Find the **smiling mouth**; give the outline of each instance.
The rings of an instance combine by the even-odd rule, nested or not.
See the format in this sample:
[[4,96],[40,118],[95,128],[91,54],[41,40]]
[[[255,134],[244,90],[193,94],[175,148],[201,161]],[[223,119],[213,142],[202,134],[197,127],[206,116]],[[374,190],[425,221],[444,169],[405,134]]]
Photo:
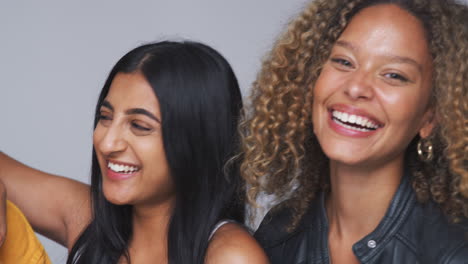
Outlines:
[[374,120],[372,120],[367,117],[359,115],[351,114],[335,110],[331,110],[331,117],[334,122],[348,129],[363,132],[369,132],[374,131],[383,126],[383,125]]
[[114,172],[118,173],[129,174],[139,171],[140,169],[139,167],[130,165],[123,164],[119,164],[114,162],[108,161],[107,166],[108,168]]

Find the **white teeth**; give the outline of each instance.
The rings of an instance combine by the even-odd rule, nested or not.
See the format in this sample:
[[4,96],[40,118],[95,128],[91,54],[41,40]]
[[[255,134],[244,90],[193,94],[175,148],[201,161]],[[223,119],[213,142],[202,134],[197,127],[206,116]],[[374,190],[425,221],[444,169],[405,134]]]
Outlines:
[[[343,112],[338,112],[340,111],[333,110],[332,115],[333,116],[335,121],[339,121],[340,124],[348,128],[354,129],[360,131],[370,131],[370,129],[377,129],[379,126],[370,120],[363,116],[360,116]],[[362,127],[363,128],[359,128],[351,126],[344,124],[345,123],[356,124]]]
[[358,124],[363,124],[363,118],[360,116],[358,116],[355,122]]
[[347,128],[353,130],[364,132],[372,131],[371,129],[363,128],[359,128],[351,126],[341,122],[340,120],[334,119],[333,121],[337,122],[338,123],[342,126]]
[[348,114],[346,113],[342,113],[341,118],[342,121],[344,122],[348,122]]
[[134,172],[138,170],[138,167],[131,166],[125,165],[116,164],[111,162],[108,162],[108,168],[109,168],[114,171],[120,173],[130,173]]

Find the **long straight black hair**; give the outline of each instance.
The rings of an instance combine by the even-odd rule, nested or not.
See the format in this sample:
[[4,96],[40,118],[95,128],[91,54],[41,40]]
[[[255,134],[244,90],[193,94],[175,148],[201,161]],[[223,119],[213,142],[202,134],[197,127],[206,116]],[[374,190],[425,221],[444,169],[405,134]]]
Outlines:
[[[242,103],[238,82],[228,62],[215,50],[203,44],[192,42],[172,42],[166,41],[141,46],[129,52],[119,60],[110,73],[100,94],[96,107],[95,128],[98,121],[99,109],[109,90],[114,77],[119,73],[141,73],[152,87],[159,101],[162,121],[163,143],[175,188],[176,200],[168,228],[168,260],[170,264],[204,263],[207,248],[211,231],[218,221],[227,218],[243,222],[243,196],[237,164],[231,164],[227,170],[224,166],[226,162],[237,150],[238,140],[236,129]],[[115,205],[106,200],[102,191],[102,177],[96,154],[93,148],[91,183],[91,195],[93,216],[92,220],[77,240],[70,252],[67,263],[72,264],[84,263],[115,264],[123,256],[130,262],[128,251],[129,242],[132,235],[132,205]]]

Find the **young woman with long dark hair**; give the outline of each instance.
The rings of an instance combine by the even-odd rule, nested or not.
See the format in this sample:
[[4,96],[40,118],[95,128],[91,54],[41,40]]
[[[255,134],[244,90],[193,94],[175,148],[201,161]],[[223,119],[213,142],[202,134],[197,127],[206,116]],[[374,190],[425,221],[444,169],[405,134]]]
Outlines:
[[99,97],[95,112],[91,183],[90,187],[72,180],[43,173],[24,166],[2,154],[0,158],[2,165],[1,178],[6,186],[8,196],[25,214],[35,229],[70,249],[67,263],[251,263],[267,263],[266,258],[254,239],[238,224],[243,222],[243,205],[241,182],[236,164],[225,165],[237,149],[236,125],[242,105],[240,91],[234,73],[225,59],[216,51],[205,45],[192,42],[159,42],[138,47],[121,58],[110,72]]

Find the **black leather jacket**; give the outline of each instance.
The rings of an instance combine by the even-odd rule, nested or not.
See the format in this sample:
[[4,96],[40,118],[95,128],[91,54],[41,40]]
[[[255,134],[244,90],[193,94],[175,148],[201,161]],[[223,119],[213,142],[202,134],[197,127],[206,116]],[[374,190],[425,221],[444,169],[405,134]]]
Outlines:
[[[360,263],[397,264],[409,263],[414,264],[451,264],[468,263],[468,241],[465,234],[468,230],[465,225],[457,225],[449,224],[436,205],[429,203],[423,205],[417,202],[408,177],[404,177],[384,217],[375,230],[353,245],[353,251]],[[296,230],[289,233],[284,229],[290,222],[291,211],[288,209],[274,210],[267,214],[255,235],[256,239],[260,242],[273,264],[330,264],[328,244],[328,226],[324,204],[324,195],[313,202]]]

